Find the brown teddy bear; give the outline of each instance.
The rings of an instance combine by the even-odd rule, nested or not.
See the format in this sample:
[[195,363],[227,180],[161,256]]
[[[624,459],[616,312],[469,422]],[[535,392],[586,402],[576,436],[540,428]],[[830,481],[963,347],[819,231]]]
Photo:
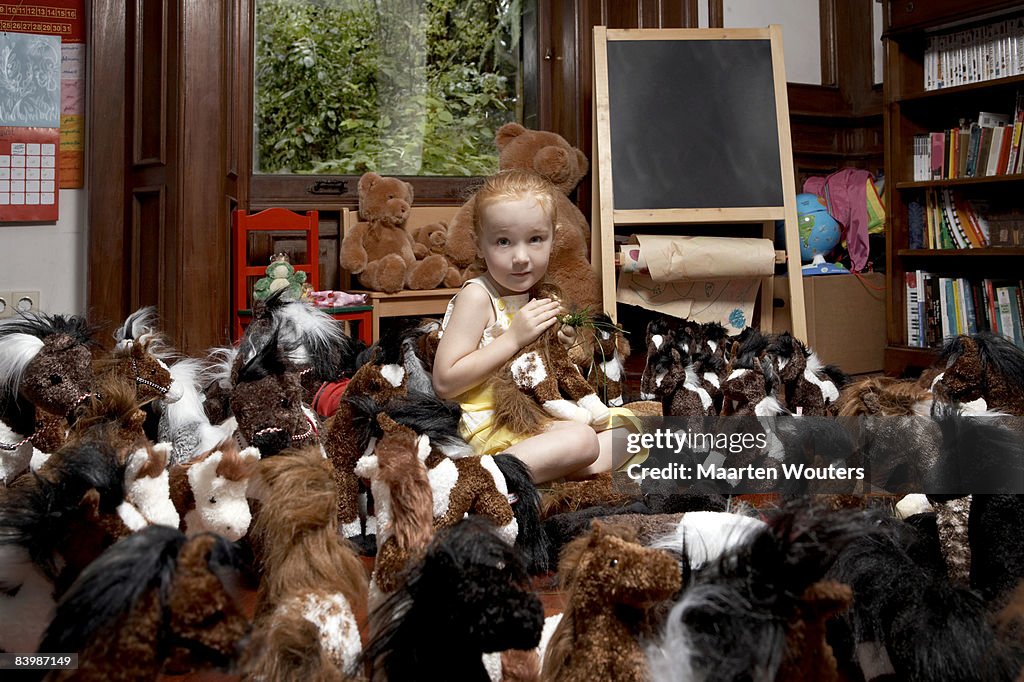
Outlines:
[[[447,241],[448,227],[445,220],[417,227],[412,234],[418,252],[421,246],[425,254],[438,254],[444,256],[445,248]],[[459,287],[463,281],[463,276],[459,269],[449,264],[442,283],[445,287]]]
[[[412,185],[395,178],[383,177],[372,171],[361,176],[358,185],[360,222],[344,237],[341,247],[341,266],[358,277],[360,284],[372,290],[393,293],[405,288],[418,290],[436,288],[448,272],[448,263],[444,256],[436,254],[425,255],[422,260],[417,260],[414,241],[405,228],[413,198]],[[426,253],[421,246],[420,253]]]
[[[572,147],[564,138],[554,133],[529,130],[516,122],[501,126],[496,135],[496,144],[499,151],[499,166],[501,170],[517,168],[535,171],[551,181],[561,192],[556,197],[557,222],[547,276],[547,280],[558,286],[570,308],[588,308],[598,312],[602,304],[599,280],[589,263],[590,228],[580,210],[568,199],[568,195],[588,172],[589,165],[583,152]],[[458,211],[448,227],[446,254],[455,267],[465,269],[475,262],[477,256],[473,226],[475,203],[472,197]],[[476,276],[465,272],[464,276]]]

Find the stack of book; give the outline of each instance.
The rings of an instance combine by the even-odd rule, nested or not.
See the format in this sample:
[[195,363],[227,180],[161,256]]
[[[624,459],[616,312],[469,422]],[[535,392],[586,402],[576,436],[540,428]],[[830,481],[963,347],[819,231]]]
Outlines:
[[1011,281],[987,279],[972,281],[962,277],[944,276],[920,270],[904,273],[908,346],[914,347],[939,347],[947,340],[958,335],[988,331],[1000,334],[1024,350],[1024,335],[1021,322],[1024,317],[1024,280]]
[[961,194],[949,188],[928,188],[925,192],[925,227],[922,247],[929,249],[956,249],[985,248],[991,246],[993,242],[990,223],[986,216],[988,210],[986,202],[968,199]]
[[1021,141],[1024,134],[1024,107],[1019,104],[1012,119],[1007,115],[981,111],[976,122],[961,121],[959,127],[915,135],[913,139],[914,149],[914,181],[921,181],[983,177],[1012,174],[1024,172],[1024,154],[1021,150]]
[[1024,17],[1017,17],[955,32],[928,37],[924,58],[924,90],[932,90],[1005,77],[1024,73]]

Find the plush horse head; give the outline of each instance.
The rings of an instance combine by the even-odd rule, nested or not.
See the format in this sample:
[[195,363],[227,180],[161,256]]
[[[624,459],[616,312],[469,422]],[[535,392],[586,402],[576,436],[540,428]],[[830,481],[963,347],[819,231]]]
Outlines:
[[92,330],[83,318],[29,313],[10,320],[0,321],[0,486],[27,469],[36,438],[51,453],[63,443],[64,420],[73,421],[78,407],[91,394],[93,381],[92,360],[90,350]]
[[247,444],[259,448],[263,457],[275,455],[285,448],[307,442],[318,442],[317,430],[312,419],[304,408],[299,377],[278,342],[275,333],[255,345],[245,348],[240,352],[230,397],[230,408],[237,420],[238,430]]
[[247,496],[249,482],[260,455],[258,448],[250,447],[240,452],[236,443],[228,441],[190,461],[173,465],[169,473],[169,484],[171,495],[187,533],[216,532],[231,541],[237,541],[247,534],[252,517]]
[[317,447],[305,446],[259,462],[258,474],[264,485],[260,508],[251,534],[262,576],[257,594],[256,619],[252,650],[253,658],[246,662],[246,671],[256,679],[285,680],[345,679],[345,672],[353,665],[361,650],[360,636],[355,614],[366,608],[366,571],[349,544],[339,536],[336,514],[337,496],[329,464]]
[[986,332],[968,336],[958,336],[946,343],[940,356],[940,362],[945,362],[945,370],[934,382],[933,389],[938,396],[950,401],[966,404],[983,398],[986,405],[980,409],[999,411],[1016,415],[1024,415],[1024,352],[1002,336]]
[[608,314],[602,313],[593,317],[593,355],[591,369],[587,378],[603,402],[612,406],[620,406],[624,403],[625,371],[624,361],[630,354],[630,345],[623,330],[616,328]]
[[170,497],[169,480],[167,465],[171,446],[167,442],[138,449],[128,457],[125,474],[125,500],[118,508],[118,512],[127,527],[134,532],[149,524],[165,525],[175,528],[179,527],[180,517]]
[[645,337],[646,349],[646,363],[640,381],[640,397],[644,400],[655,400],[655,378],[660,371],[667,371],[667,367],[659,367],[654,364],[655,358],[659,356],[667,337],[678,325],[678,318],[663,315],[653,319],[647,324]]
[[485,682],[489,678],[481,658],[482,654],[510,649],[531,649],[539,643],[543,619],[543,610],[539,599],[530,589],[526,573],[510,546],[496,536],[488,522],[471,517],[453,526],[439,531],[420,562],[410,572],[403,586],[370,614],[371,641],[367,645],[362,656],[370,680],[405,680],[409,681],[445,679]]
[[357,369],[356,358],[365,345],[345,334],[340,323],[329,315],[306,301],[289,301],[282,298],[283,288],[254,306],[252,323],[246,328],[241,345],[262,346],[273,334],[277,333],[277,341],[286,352],[292,365],[299,370],[307,402],[311,400],[321,383],[351,377]]
[[94,384],[97,392],[89,396],[78,409],[78,417],[68,433],[68,441],[103,441],[113,446],[123,460],[142,443],[148,442],[144,428],[146,416],[138,401],[135,385],[128,377],[114,373],[108,373],[99,377]]
[[550,640],[544,656],[543,675],[544,679],[575,681],[603,679],[626,680],[646,679],[646,665],[638,638],[644,634],[644,613],[649,607],[672,597],[681,587],[681,569],[677,561],[667,552],[638,545],[631,530],[593,521],[590,532],[565,546],[559,564],[559,576],[566,595],[566,609]]
[[722,415],[769,416],[785,413],[785,409],[775,395],[779,381],[771,362],[762,363],[756,356],[748,356],[751,368],[737,367],[731,370],[721,385],[723,400]]
[[788,505],[770,518],[766,527],[746,533],[746,540],[691,575],[691,583],[671,611],[661,637],[648,648],[652,680],[659,682],[678,679],[749,680],[805,679],[838,681],[837,662],[825,637],[825,621],[844,610],[852,598],[848,587],[827,579],[827,573],[839,552],[850,543],[875,531],[876,519],[857,512],[827,512],[801,502]]
[[115,346],[108,361],[97,362],[97,370],[117,372],[132,379],[136,385],[139,401],[142,405],[156,399],[171,404],[182,397],[183,388],[175,385],[168,365],[174,358],[174,353],[167,343],[166,338],[155,330],[156,311],[153,306],[142,308],[131,314],[114,333]]
[[250,625],[237,604],[229,582],[236,566],[231,546],[221,538],[206,534],[188,539],[176,529],[152,525],[112,546],[87,568],[60,602],[40,647],[40,653],[75,651],[82,656],[74,679],[89,680],[127,680],[156,679],[168,658],[173,658],[175,673],[202,668],[230,669],[235,662]]

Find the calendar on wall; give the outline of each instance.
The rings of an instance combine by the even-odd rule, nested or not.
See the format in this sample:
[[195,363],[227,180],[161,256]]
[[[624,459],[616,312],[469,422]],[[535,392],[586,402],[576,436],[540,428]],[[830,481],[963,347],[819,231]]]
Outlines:
[[8,127],[0,129],[0,222],[40,221],[54,222],[58,219],[59,185],[59,130],[48,128],[21,128]]

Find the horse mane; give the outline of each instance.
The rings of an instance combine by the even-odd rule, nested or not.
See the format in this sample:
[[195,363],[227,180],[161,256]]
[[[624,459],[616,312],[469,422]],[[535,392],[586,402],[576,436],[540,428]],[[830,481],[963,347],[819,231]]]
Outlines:
[[198,383],[202,374],[203,362],[195,358],[184,358],[170,365],[169,370],[172,380],[172,386],[177,386],[181,391],[181,397],[173,403],[164,406],[163,410],[167,418],[167,424],[172,435],[179,429],[188,424],[205,423],[209,422],[203,406],[203,397],[198,387]]
[[[467,587],[478,587],[481,580],[495,579],[499,573],[506,574],[513,583],[525,587],[529,585],[528,576],[511,547],[497,536],[491,522],[471,516],[437,532],[421,560],[410,568],[403,586],[388,596],[369,616],[371,638],[362,651],[360,662],[366,665],[368,680],[405,679],[394,675],[398,666],[414,666],[426,676],[443,674],[441,670],[423,670],[423,656],[430,656],[439,661],[458,659],[465,665],[466,658],[476,656],[474,665],[482,667],[477,653],[465,650],[466,624],[459,619],[465,615],[465,607],[459,603],[459,597]],[[413,651],[420,656],[409,656]]]
[[1001,374],[1010,386],[1024,386],[1024,352],[1005,337],[991,332],[980,332],[969,337],[959,336],[952,339],[944,346],[940,355],[940,361],[949,366],[965,351],[964,339],[968,338],[973,341],[977,349],[983,375],[993,372]]
[[427,545],[433,535],[433,502],[431,486],[425,465],[418,460],[419,439],[413,430],[399,425],[399,429],[386,434],[376,445],[379,479],[390,492],[392,536],[400,550],[416,552]]
[[915,382],[895,379],[890,377],[870,377],[847,384],[843,387],[836,403],[838,416],[843,417],[865,415],[894,416],[913,416],[919,414],[913,409],[916,404],[931,401],[931,391]]
[[403,335],[401,343],[407,377],[408,390],[426,394],[433,394],[431,369],[433,358],[429,358],[429,365],[421,355],[421,339],[440,327],[438,322],[434,320],[428,320],[416,326],[411,328]]
[[251,382],[271,376],[279,376],[289,371],[290,367],[287,361],[290,351],[279,343],[279,328],[276,328],[267,335],[258,339],[244,339],[239,351],[239,356],[243,359],[233,377],[235,385],[244,382]]
[[105,440],[121,447],[134,445],[145,437],[142,426],[146,415],[141,411],[134,383],[125,377],[115,374],[107,374],[98,379],[95,387],[97,391],[85,400],[74,423],[70,438],[78,440]]
[[343,593],[351,605],[359,604],[366,592],[365,569],[350,547],[338,534],[337,517],[337,493],[330,462],[324,458],[318,446],[286,451],[277,456],[260,460],[256,470],[266,486],[260,509],[255,518],[250,534],[258,548],[264,573],[260,591],[274,601],[279,595],[298,590],[329,589]]
[[61,599],[40,646],[39,652],[84,651],[91,638],[106,628],[113,628],[120,617],[130,611],[148,589],[155,587],[160,591],[161,603],[165,600],[178,555],[186,540],[185,535],[176,529],[154,524],[115,543],[87,567]]
[[157,314],[155,306],[149,306],[138,309],[128,316],[122,325],[114,331],[113,337],[116,342],[114,352],[115,356],[130,352],[131,343],[139,343],[146,352],[162,360],[168,360],[174,358],[177,354],[170,345],[165,335],[158,331],[156,326]]
[[83,316],[27,312],[18,312],[19,317],[10,319],[0,324],[0,338],[8,335],[22,333],[41,339],[54,335],[61,334],[67,335],[77,344],[92,346],[96,343],[94,337],[97,327],[90,324]]
[[208,353],[209,361],[202,364],[199,380],[209,387],[214,385],[224,389],[229,389],[233,382],[234,367],[239,355],[239,348],[231,346],[213,348]]
[[34,335],[23,333],[6,333],[9,323],[0,323],[0,390],[7,401],[13,398],[17,393],[23,373],[33,359],[37,356],[44,346],[42,339]]

